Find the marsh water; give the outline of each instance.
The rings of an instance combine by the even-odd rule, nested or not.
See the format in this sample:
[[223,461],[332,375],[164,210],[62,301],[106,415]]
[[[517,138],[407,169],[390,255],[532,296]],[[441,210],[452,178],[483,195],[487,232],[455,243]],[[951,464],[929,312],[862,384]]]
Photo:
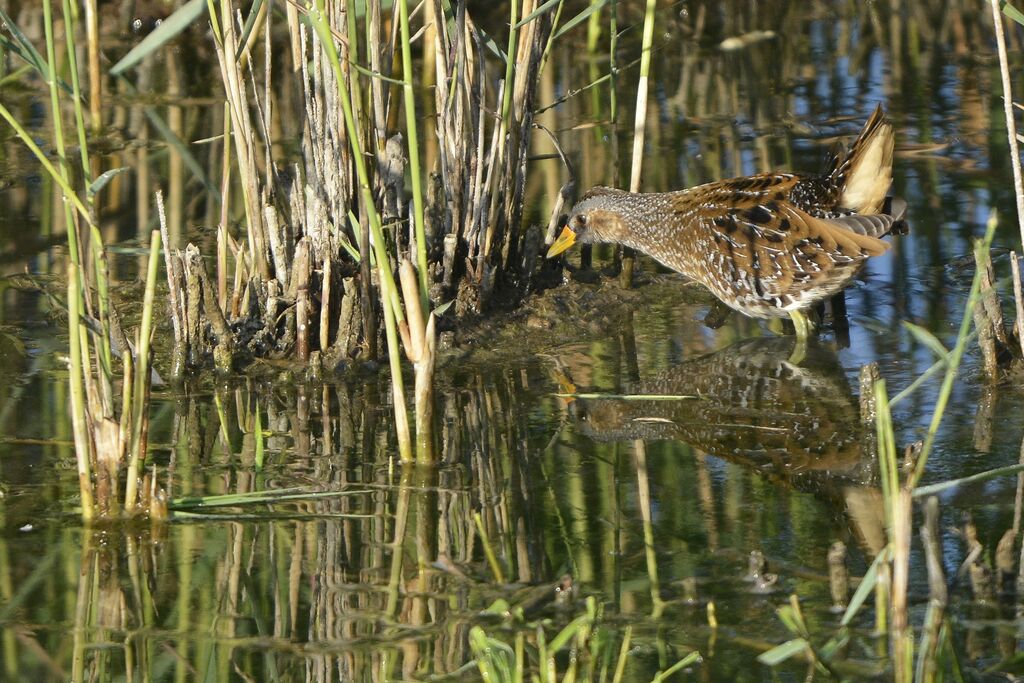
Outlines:
[[[645,681],[696,649],[703,662],[674,675],[677,680],[796,680],[809,671],[802,661],[771,669],[755,661],[760,652],[791,637],[775,610],[797,594],[813,638],[825,641],[839,626],[828,583],[828,548],[845,542],[850,575],[860,576],[885,543],[880,493],[858,402],[860,368],[875,361],[892,397],[912,384],[936,359],[900,322],[921,324],[949,346],[955,339],[973,276],[972,245],[993,208],[1003,216],[995,241],[995,274],[1007,292],[1009,249],[1019,245],[998,70],[988,3],[662,3],[658,13],[642,188],[665,190],[771,169],[819,170],[837,140],[851,140],[877,103],[883,104],[897,128],[894,192],[908,199],[910,228],[847,289],[848,330],[826,323],[803,364],[789,363],[793,340],[734,314],[715,330],[703,323],[712,301],[681,277],[642,259],[633,290],[606,275],[611,252],[595,253],[596,277],[579,277],[452,337],[438,364],[440,465],[407,471],[398,465],[385,367],[364,363],[312,384],[294,364],[265,364],[234,377],[154,389],[150,439],[152,476],[174,499],[275,490],[264,504],[193,509],[162,523],[83,528],[76,510],[78,488],[68,410],[63,234],[57,193],[7,127],[0,132],[0,669],[5,680],[67,680],[80,671],[91,680],[376,680],[477,679],[467,633],[476,624],[506,642],[547,622],[550,636],[581,613],[588,597],[600,606],[613,669],[623,632],[632,637],[624,680]],[[207,140],[222,131],[223,104],[208,34],[195,28],[134,76],[138,93],[112,92],[105,111],[110,131],[95,141],[103,168],[129,167],[102,194],[102,223],[124,316],[137,316],[144,237],[154,225],[153,191],[164,189],[173,240],[210,246],[220,206],[145,118],[153,109],[186,141]],[[540,85],[540,122],[554,132],[576,168],[580,188],[627,180],[642,3],[621,3],[620,121],[609,122],[607,83],[572,94],[608,71],[607,51],[587,55],[584,26],[557,41]],[[951,626],[960,667],[978,679],[1021,670],[1020,597],[1001,592],[981,601],[956,574],[967,548],[958,530],[970,514],[989,559],[1014,518],[1018,479],[1008,476],[949,490],[941,497],[944,569],[951,582]],[[969,347],[924,482],[942,481],[1019,462],[1024,434],[1020,385],[986,381],[975,345]],[[544,135],[536,135],[527,190],[526,221],[545,225],[566,172]],[[921,439],[932,416],[939,376],[893,405],[899,446]],[[850,677],[883,675],[885,644],[865,609],[847,646]],[[27,87],[4,84],[0,96],[38,131],[47,128],[42,84],[26,77]],[[141,38],[112,6],[103,24],[112,58]],[[912,617],[919,626],[928,586],[916,544],[911,565]],[[41,41],[34,3],[8,3],[23,31]],[[486,612],[499,598],[524,608],[524,623]],[[764,554],[772,579],[748,576],[751,552]],[[220,164],[208,143],[192,146],[216,179]],[[501,36],[504,14],[480,8],[482,25]],[[1010,27],[1011,63],[1019,74],[1021,33]],[[487,544],[504,572],[499,581],[484,553]],[[282,114],[281,146],[295,142]],[[621,395],[659,395],[667,400],[629,400]]]

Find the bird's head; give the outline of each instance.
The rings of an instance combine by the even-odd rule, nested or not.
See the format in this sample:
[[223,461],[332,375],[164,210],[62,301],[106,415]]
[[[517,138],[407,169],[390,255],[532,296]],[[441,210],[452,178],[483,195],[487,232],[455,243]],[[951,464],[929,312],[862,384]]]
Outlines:
[[595,187],[586,194],[573,208],[569,214],[564,228],[547,252],[547,258],[556,256],[567,250],[576,243],[621,242],[626,234],[626,224],[623,211],[625,207],[621,206],[630,193],[620,190],[604,187]]

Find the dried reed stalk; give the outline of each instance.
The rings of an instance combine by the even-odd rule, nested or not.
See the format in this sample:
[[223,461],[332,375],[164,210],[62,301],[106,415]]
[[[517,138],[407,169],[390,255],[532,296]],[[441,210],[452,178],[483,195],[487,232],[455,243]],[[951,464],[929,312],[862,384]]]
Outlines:
[[908,682],[913,680],[913,632],[909,622],[907,595],[909,579],[911,538],[912,534],[912,490],[906,487],[901,487],[893,501],[891,541],[893,545],[891,606],[892,616],[891,642],[895,680]]
[[[358,14],[350,2],[309,2],[305,7],[309,22],[299,21],[299,8],[288,5],[287,24],[293,72],[301,74],[301,157],[288,178],[278,169],[270,141],[273,60],[269,14],[261,9],[243,46],[242,21],[228,0],[207,0],[226,101],[221,182],[225,202],[220,215],[215,286],[194,246],[178,252],[169,245],[166,254],[175,340],[175,378],[211,363],[223,372],[250,358],[295,356],[310,363],[311,376],[354,358],[375,359],[386,338],[402,459],[412,458],[399,354],[403,350],[416,369],[417,443],[423,453],[433,450],[431,382],[436,344],[431,303],[455,298],[457,314],[483,313],[501,292],[501,301],[515,301],[527,291],[538,262],[540,232],[519,230],[539,70],[551,39],[551,11],[520,22],[540,7],[538,0],[513,1],[509,39],[497,80],[484,33],[476,27],[465,4],[430,0],[435,23],[430,31],[413,34],[415,16],[405,0],[394,3],[390,14],[375,2]],[[416,94],[425,85],[411,64],[412,45],[420,35],[428,36],[426,64],[434,64],[437,155],[423,152]],[[229,189],[234,182],[241,188],[246,224],[246,243],[236,247],[227,234]],[[403,188],[412,174],[412,211],[407,206]],[[394,97],[389,83],[400,83],[404,98]],[[400,82],[390,71],[401,63]]]
[[915,675],[916,679],[922,681],[936,681],[940,633],[948,600],[946,582],[943,570],[943,557],[941,539],[938,531],[939,513],[938,499],[932,495],[926,501],[924,507],[924,522],[919,530],[924,551],[929,587],[929,602],[923,630]]
[[1024,295],[1022,295],[1020,268],[1018,254],[1014,251],[1010,251],[1011,268],[1016,316],[1014,325],[1015,327],[1020,357],[1024,358]]
[[999,61],[1003,94],[1004,113],[1007,127],[1007,137],[1014,180],[1015,196],[1021,239],[1024,246],[1024,180],[1022,174],[1012,97],[1011,78],[1008,62],[1001,7],[1002,3],[998,0],[990,0]]
[[[523,236],[519,234],[527,154],[533,122],[533,107],[541,60],[550,35],[551,21],[548,12],[523,25],[519,31],[511,30],[508,67],[492,105],[488,105],[483,39],[462,2],[449,14],[439,0],[434,0],[434,14],[447,20],[441,21],[435,39],[437,137],[439,148],[438,165],[444,191],[444,227],[457,236],[454,258],[445,265],[445,281],[463,280],[458,283],[457,313],[486,310],[497,284],[513,288],[523,279],[517,267]],[[519,16],[527,16],[537,8],[536,0],[526,0]],[[495,121],[489,111],[502,113]]]

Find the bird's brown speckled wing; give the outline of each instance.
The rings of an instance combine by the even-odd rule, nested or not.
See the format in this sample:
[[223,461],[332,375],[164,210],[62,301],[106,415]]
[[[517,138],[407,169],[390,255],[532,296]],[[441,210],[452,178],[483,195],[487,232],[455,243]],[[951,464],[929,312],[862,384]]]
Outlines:
[[694,209],[695,237],[704,243],[705,282],[713,291],[719,287],[740,294],[737,304],[754,305],[760,302],[774,308],[783,308],[812,296],[819,298],[841,288],[856,272],[867,257],[880,254],[888,249],[888,244],[877,237],[888,232],[894,221],[892,217],[880,214],[867,216],[852,215],[835,218],[817,218],[793,204],[788,197],[801,181],[800,177],[786,174],[764,174],[706,185],[695,189],[699,195],[689,198]]

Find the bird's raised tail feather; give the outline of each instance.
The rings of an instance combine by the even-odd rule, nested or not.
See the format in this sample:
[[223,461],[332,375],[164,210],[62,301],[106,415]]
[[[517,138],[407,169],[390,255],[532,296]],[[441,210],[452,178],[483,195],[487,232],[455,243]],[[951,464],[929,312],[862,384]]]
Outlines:
[[875,214],[881,211],[892,181],[892,164],[894,145],[894,129],[880,105],[875,110],[847,154],[837,163],[832,173],[833,180],[840,189],[839,206],[861,214]]

